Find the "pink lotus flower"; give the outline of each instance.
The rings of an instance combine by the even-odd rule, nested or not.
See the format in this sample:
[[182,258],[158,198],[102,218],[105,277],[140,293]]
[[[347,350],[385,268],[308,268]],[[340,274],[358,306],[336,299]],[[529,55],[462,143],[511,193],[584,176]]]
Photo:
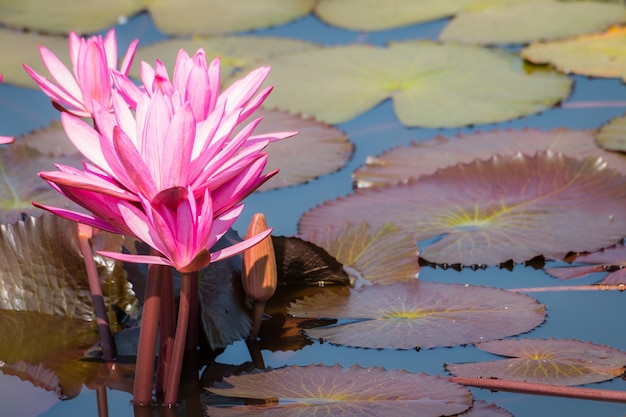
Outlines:
[[[90,117],[94,111],[92,102],[97,102],[108,109],[111,104],[112,81],[110,71],[117,68],[117,44],[115,32],[112,28],[103,39],[102,36],[93,36],[87,39],[81,38],[72,31],[69,36],[69,46],[73,75],[51,51],[41,45],[40,50],[42,59],[51,76],[56,80],[56,84],[42,76],[26,65],[23,66],[29,74],[38,84],[45,94],[51,98],[55,107],[81,117]],[[127,75],[129,71],[137,48],[138,39],[130,43],[120,68],[120,72]]]
[[[236,126],[262,103],[271,88],[256,94],[267,75],[269,68],[259,68],[224,92],[226,99],[219,94],[219,59],[207,67],[203,51],[199,51],[192,60],[185,54],[179,54],[173,83],[169,83],[164,68],[154,71],[153,85],[159,88],[138,88],[126,84],[127,78],[119,72],[115,75],[119,89],[111,91],[111,109],[96,100],[92,101],[93,117],[97,130],[77,117],[67,113],[62,114],[62,123],[71,141],[90,162],[84,164],[84,171],[60,165],[58,171],[40,173],[54,188],[92,213],[88,215],[50,207],[42,207],[64,217],[114,232],[130,234],[142,240],[160,252],[162,256],[142,256],[106,253],[111,257],[122,260],[170,265],[182,272],[190,272],[218,259],[234,255],[255,244],[271,232],[267,231],[221,251],[211,254],[208,250],[230,227],[242,210],[241,200],[278,171],[262,174],[268,157],[262,150],[271,141],[291,136],[296,132],[282,132],[256,136],[251,135],[261,119],[254,120],[235,133]],[[211,78],[217,73],[218,82]]]
[[[8,144],[13,142],[15,138],[11,137],[5,136],[0,136],[0,144]],[[0,73],[0,84],[2,81],[2,76]]]

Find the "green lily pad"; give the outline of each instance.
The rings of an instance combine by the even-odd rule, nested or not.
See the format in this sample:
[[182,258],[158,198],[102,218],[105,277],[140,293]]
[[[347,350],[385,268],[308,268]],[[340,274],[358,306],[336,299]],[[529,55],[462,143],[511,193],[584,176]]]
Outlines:
[[466,388],[443,378],[422,373],[411,373],[401,370],[386,370],[377,367],[363,368],[356,366],[345,368],[338,366],[310,365],[305,367],[297,366],[289,366],[277,369],[228,377],[208,388],[210,392],[223,396],[267,400],[268,405],[228,407],[208,406],[207,411],[212,416],[234,416],[238,415],[273,416],[341,416],[356,415],[364,417],[393,416],[431,417],[446,416],[460,413],[471,407],[472,395]]
[[612,151],[619,151],[622,153],[613,153],[615,154],[623,156],[626,151],[626,115],[612,119],[609,123],[602,126],[598,131],[596,135],[596,141],[598,145],[605,149]]
[[506,156],[495,156],[485,161],[478,160],[468,164],[460,164],[439,170],[434,174],[400,184],[372,189],[360,189],[347,197],[327,202],[304,214],[299,222],[299,231],[303,236],[312,229],[343,225],[346,221],[366,221],[376,228],[391,221],[403,231],[412,234],[417,241],[433,240],[430,244],[420,244],[421,257],[433,263],[473,265],[477,264],[496,265],[507,261],[522,262],[541,255],[549,259],[560,259],[570,252],[592,251],[615,244],[626,235],[626,214],[623,209],[626,202],[626,179],[615,171],[608,169],[604,161],[597,158],[575,160],[558,153],[540,152],[533,156],[518,155]]
[[569,95],[572,82],[569,78],[550,71],[525,72],[518,57],[510,53],[477,47],[451,44],[440,44],[428,41],[395,42],[384,48],[361,45],[340,46],[278,56],[266,61],[273,68],[267,81],[277,86],[266,102],[266,106],[303,114],[333,124],[347,121],[389,98],[393,99],[395,112],[402,123],[407,126],[440,127],[454,127],[480,123],[491,123],[513,119],[545,110]]
[[626,353],[614,348],[576,340],[566,339],[521,339],[517,340],[500,340],[481,343],[476,346],[482,350],[495,354],[513,358],[494,361],[459,364],[445,364],[446,371],[460,377],[483,378],[496,378],[556,385],[581,385],[608,380],[623,375],[626,370]]
[[[289,54],[319,47],[313,43],[300,40],[272,37],[242,36],[207,37],[195,36],[191,39],[182,39],[176,38],[154,43],[147,46],[139,47],[136,54],[135,62],[146,61],[152,66],[157,58],[172,72],[175,64],[177,55],[180,49],[185,49],[191,56],[200,48],[204,48],[208,60],[219,55],[222,80],[242,74],[238,72],[244,68],[251,68],[259,66],[270,57],[283,54]],[[140,70],[139,66],[133,66],[130,73],[133,77],[139,78]]]
[[322,20],[331,25],[352,30],[369,31],[385,30],[407,25],[448,17],[466,10],[470,10],[501,1],[502,0],[456,0],[452,1],[430,0],[398,0],[390,1],[368,0],[319,0],[314,10],[315,14]]
[[[36,0],[3,0],[0,4],[0,22],[8,27],[21,28],[52,33],[68,33],[73,30],[79,33],[93,33],[126,20],[143,9],[145,1],[141,0],[112,0],[104,2],[97,0],[67,0],[44,2]],[[16,48],[11,44],[11,48],[3,48],[3,54],[9,49]]]
[[564,128],[554,129],[547,131],[526,128],[517,130],[497,130],[467,134],[460,134],[453,138],[440,136],[428,141],[413,142],[408,146],[397,147],[377,156],[367,158],[365,165],[355,170],[352,176],[358,189],[402,182],[406,182],[410,179],[435,173],[438,169],[452,166],[458,163],[469,163],[477,159],[487,159],[495,154],[504,155],[514,155],[520,152],[527,155],[533,155],[539,151],[547,151],[560,152],[567,156],[577,159],[593,156],[602,158],[611,167],[626,176],[626,155],[614,152],[605,151],[594,143],[595,131],[585,130],[572,130]]
[[341,345],[380,349],[384,348],[403,349],[428,348],[459,345],[511,336],[529,331],[543,322],[545,317],[545,307],[529,296],[498,289],[465,285],[413,281],[382,285],[364,286],[349,293],[326,292],[295,301],[288,309],[289,314],[299,318],[329,318],[349,320],[347,323],[303,330],[310,337]]
[[286,23],[309,14],[315,2],[314,0],[257,0],[252,2],[244,0],[153,0],[146,3],[158,29],[170,35],[211,35],[269,27]]
[[523,0],[513,0],[515,1],[499,2],[481,9],[464,12],[456,16],[444,29],[439,36],[440,40],[474,44],[489,44],[504,43],[511,44],[526,43],[540,39],[544,40],[568,37],[590,32],[601,31],[612,25],[626,22],[626,9],[623,4],[592,1]]
[[626,56],[623,51],[623,46],[626,41],[626,28],[620,27],[614,27],[603,33],[580,36],[575,38],[557,41],[534,43],[520,51],[520,55],[525,59],[531,62],[541,64],[551,64],[561,72],[590,76],[612,78],[616,77],[626,80]]
[[349,273],[351,282],[357,286],[365,284],[379,283],[386,284],[398,281],[411,281],[416,279],[419,273],[418,250],[413,239],[408,235],[399,231],[397,227],[390,223],[386,224],[374,231],[366,222],[362,222],[359,226],[347,223],[341,227],[310,230],[306,238],[325,249],[344,265],[344,269]]

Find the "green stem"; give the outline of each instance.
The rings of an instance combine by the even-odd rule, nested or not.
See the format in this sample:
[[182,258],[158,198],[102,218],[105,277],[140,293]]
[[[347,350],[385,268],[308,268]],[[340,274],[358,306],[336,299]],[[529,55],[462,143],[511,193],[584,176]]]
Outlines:
[[546,384],[498,379],[488,378],[472,378],[450,377],[450,380],[465,385],[486,389],[498,391],[504,391],[529,394],[563,397],[601,401],[626,403],[626,392],[622,391],[618,391],[566,386],[558,386]]
[[149,265],[148,272],[142,318],[141,323],[133,392],[133,403],[137,406],[150,406],[152,403],[152,384],[154,372],[154,363],[160,306],[161,286],[162,282],[161,277],[161,266],[157,265]]
[[83,256],[88,278],[89,286],[94,308],[99,336],[101,343],[103,360],[110,362],[114,360],[116,355],[115,347],[110,327],[102,290],[90,242],[90,239],[93,235],[93,227],[82,224],[78,224],[78,239],[81,252]]
[[188,330],[190,306],[190,295],[192,288],[192,278],[191,273],[181,273],[181,285],[178,318],[172,356],[172,360],[169,366],[168,373],[166,380],[165,397],[165,405],[168,407],[173,407],[177,405],[178,392],[180,384],[180,378]]

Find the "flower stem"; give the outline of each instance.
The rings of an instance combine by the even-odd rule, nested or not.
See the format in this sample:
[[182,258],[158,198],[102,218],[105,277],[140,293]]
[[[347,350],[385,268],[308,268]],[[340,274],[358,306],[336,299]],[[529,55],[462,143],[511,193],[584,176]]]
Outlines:
[[171,360],[172,355],[175,331],[175,304],[172,272],[172,268],[163,266],[161,269],[161,279],[162,283],[161,292],[160,329],[159,356],[156,385],[156,393],[157,401],[161,402],[163,400],[165,391],[165,380]]
[[488,378],[474,378],[450,377],[450,380],[465,385],[486,389],[540,395],[555,396],[600,401],[626,403],[626,392],[609,390],[587,388],[583,387],[560,386],[538,383],[516,381]]
[[198,279],[199,275],[198,271],[191,272],[191,287],[189,297],[190,308],[189,315],[189,323],[186,341],[186,348],[195,352],[197,349],[199,341],[199,322],[198,318],[199,314],[198,286],[199,284]]
[[141,324],[134,382],[133,393],[133,403],[137,406],[150,406],[152,403],[152,385],[154,370],[154,362],[160,305],[161,287],[162,283],[161,276],[161,266],[157,265],[149,265]]
[[178,318],[171,362],[168,369],[168,374],[166,379],[165,400],[165,405],[169,407],[173,407],[177,405],[178,392],[180,384],[180,378],[188,330],[190,306],[190,299],[192,287],[192,278],[191,273],[181,273],[181,285]]
[[508,291],[523,292],[547,292],[570,291],[626,291],[626,284],[593,284],[591,285],[563,286],[547,287],[535,287],[521,288],[507,289]]
[[256,339],[258,336],[263,319],[263,316],[265,311],[266,301],[253,301],[252,304],[251,319],[252,317],[252,327],[250,331],[249,338]]
[[115,360],[116,353],[108,319],[101,286],[97,269],[93,256],[90,240],[93,235],[93,227],[78,223],[78,238],[79,244],[84,260],[92,299],[95,313],[97,326],[102,348],[102,359],[108,362]]

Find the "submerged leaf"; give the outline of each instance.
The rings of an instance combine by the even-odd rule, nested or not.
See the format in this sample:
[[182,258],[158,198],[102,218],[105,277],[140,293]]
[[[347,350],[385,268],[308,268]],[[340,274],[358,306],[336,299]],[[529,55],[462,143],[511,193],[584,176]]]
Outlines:
[[393,224],[387,223],[378,229],[374,230],[364,221],[359,227],[348,222],[341,227],[335,228],[316,229],[309,231],[307,239],[319,245],[326,250],[344,265],[344,269],[350,274],[353,285],[380,283],[384,284],[399,281],[411,281],[416,279],[419,273],[418,256],[418,250],[413,239],[408,235],[399,231]]
[[285,23],[304,16],[310,12],[315,0],[256,0],[252,2],[244,0],[151,0],[146,4],[158,28],[167,34],[186,35],[210,35],[268,27]]
[[365,417],[391,416],[434,417],[461,413],[470,407],[472,400],[472,394],[464,387],[437,376],[411,373],[401,370],[385,370],[381,368],[363,368],[356,366],[345,368],[338,366],[309,365],[305,367],[297,366],[289,366],[278,369],[227,377],[223,381],[208,388],[210,392],[223,396],[264,400],[269,400],[270,405],[227,407],[218,407],[210,406],[206,409],[211,416],[253,415],[258,416],[344,416],[351,415]]
[[358,188],[365,188],[400,182],[407,182],[410,177],[414,178],[435,173],[438,169],[448,167],[460,163],[469,163],[477,159],[487,159],[495,154],[512,156],[521,153],[532,156],[539,151],[553,151],[577,159],[582,159],[590,156],[602,158],[612,168],[626,176],[626,155],[614,152],[605,151],[594,143],[594,131],[586,130],[572,130],[564,128],[554,129],[547,131],[526,128],[517,130],[496,130],[485,132],[481,131],[469,134],[460,134],[453,138],[440,136],[428,141],[413,142],[408,146],[401,146],[374,157],[368,157],[365,165],[356,170],[352,176]]
[[59,401],[58,395],[53,391],[36,384],[27,379],[13,375],[2,368],[0,371],[0,398],[2,401],[2,410],[5,415],[25,417],[36,417],[43,414]]
[[614,27],[604,33],[580,36],[576,38],[557,41],[534,43],[520,51],[520,55],[530,62],[542,64],[549,63],[561,72],[600,77],[619,77],[626,81],[626,56],[623,52],[623,46],[626,41],[626,27]]
[[433,263],[458,263],[466,265],[481,264],[493,265],[509,261],[522,262],[540,255],[550,259],[560,259],[570,251],[579,252],[596,250],[616,243],[626,235],[626,214],[623,209],[626,202],[626,178],[609,169],[601,159],[589,158],[579,161],[551,152],[541,152],[536,155],[495,156],[488,160],[456,165],[407,183],[367,190],[359,190],[347,197],[325,203],[304,214],[300,220],[299,231],[303,236],[313,229],[350,222],[366,221],[376,228],[391,221],[404,232],[412,233],[416,241],[438,239],[428,245],[421,244],[421,257]]
[[449,364],[445,366],[447,371],[457,376],[476,378],[495,378],[558,385],[580,385],[608,380],[623,375],[626,370],[626,353],[614,348],[594,344],[577,340],[565,339],[560,340],[554,339],[519,339],[517,340],[502,340],[485,342],[477,345],[480,349],[494,354],[514,358],[487,362],[459,364]]
[[357,347],[407,349],[452,346],[500,338],[526,332],[541,324],[545,317],[545,307],[531,297],[498,289],[465,285],[413,281],[382,285],[378,284],[351,291],[349,295],[334,292],[322,293],[296,301],[288,308],[288,312],[297,318],[336,318],[350,321],[344,324],[304,330],[308,336],[315,339],[323,339],[332,343]]
[[269,107],[275,107],[295,113],[314,116],[318,119],[333,124],[344,122],[370,109],[388,98],[392,98],[398,119],[406,126],[441,127],[454,127],[480,123],[490,123],[512,119],[545,110],[569,95],[572,82],[568,77],[549,71],[526,73],[519,58],[511,53],[455,44],[442,44],[429,41],[395,42],[384,48],[361,45],[332,47],[278,56],[268,60],[272,70],[268,79],[276,88],[265,103]]
[[546,39],[563,38],[589,32],[604,30],[611,25],[626,22],[626,10],[622,4],[601,3],[596,1],[521,0],[520,0],[501,2],[493,2],[493,6],[465,12],[455,17],[442,31],[439,40],[476,44],[513,43],[525,43],[539,39]]

